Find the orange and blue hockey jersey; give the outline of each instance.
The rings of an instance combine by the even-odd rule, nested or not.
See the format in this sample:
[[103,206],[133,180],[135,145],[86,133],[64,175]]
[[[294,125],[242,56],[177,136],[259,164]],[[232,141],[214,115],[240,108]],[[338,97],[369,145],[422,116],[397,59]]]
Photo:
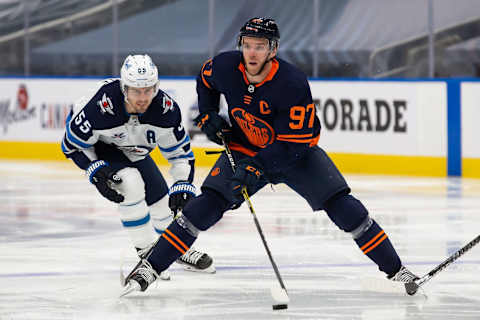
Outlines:
[[200,113],[211,111],[219,112],[219,104],[220,94],[224,94],[228,105],[228,114],[232,129],[230,148],[256,158],[267,169],[278,169],[286,168],[302,157],[310,147],[317,145],[320,133],[320,124],[312,98],[310,88],[305,74],[291,64],[279,58],[273,58],[271,71],[261,83],[250,84],[247,78],[241,52],[237,51],[230,51],[219,54],[214,58],[206,61],[197,77],[197,86],[198,102]]

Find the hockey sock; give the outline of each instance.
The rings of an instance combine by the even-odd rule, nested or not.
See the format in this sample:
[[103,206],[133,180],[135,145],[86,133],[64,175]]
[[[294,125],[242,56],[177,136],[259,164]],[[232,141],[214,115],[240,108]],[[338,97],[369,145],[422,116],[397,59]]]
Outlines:
[[389,275],[395,274],[401,268],[401,262],[399,257],[384,231],[373,219],[373,223],[369,229],[365,231],[361,237],[355,240],[355,241],[362,251],[374,262],[378,265],[379,269]]
[[203,193],[194,199],[188,202],[183,210],[183,214],[192,224],[196,228],[201,231],[205,231],[219,221],[223,217],[223,213],[229,208],[230,204],[217,192],[208,188],[202,188]]
[[401,262],[399,257],[385,233],[382,229],[374,220],[369,217],[367,210],[360,201],[351,195],[344,195],[340,194],[325,203],[325,210],[332,221],[341,229],[351,233],[357,244],[364,253],[374,262],[378,265],[380,270],[390,275],[395,273],[401,268]]
[[118,171],[117,174],[123,181],[122,183],[115,186],[115,189],[122,194],[125,198],[123,202],[119,204],[118,208],[123,227],[127,230],[133,244],[137,248],[142,249],[147,247],[157,239],[157,235],[154,231],[148,207],[145,200],[144,182],[139,171],[137,169],[128,167]]
[[161,272],[165,270],[182,255],[187,251],[196,239],[185,229],[175,221],[173,221],[161,236],[148,260],[157,272]]
[[168,206],[168,196],[166,196],[149,206],[151,216],[154,229],[157,234],[161,235],[164,231],[172,222],[174,217],[170,210]]

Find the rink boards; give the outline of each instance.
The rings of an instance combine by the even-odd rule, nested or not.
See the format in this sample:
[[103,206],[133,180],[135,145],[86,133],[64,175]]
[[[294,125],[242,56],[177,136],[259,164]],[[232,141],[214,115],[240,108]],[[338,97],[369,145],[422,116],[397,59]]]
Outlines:
[[[322,123],[322,131],[319,145],[327,151],[343,172],[350,173],[393,174],[404,175],[431,176],[461,175],[467,177],[480,177],[480,152],[475,137],[479,136],[480,130],[474,121],[480,117],[480,109],[476,106],[480,93],[480,82],[455,80],[437,81],[420,80],[416,81],[404,81],[340,80],[336,81],[310,80],[312,95],[316,105],[316,111]],[[63,135],[65,119],[71,107],[78,98],[88,94],[100,79],[84,78],[1,78],[0,84],[0,158],[19,159],[64,160],[59,144]],[[181,107],[186,129],[193,129],[191,119],[195,115],[196,103],[195,80],[191,78],[161,78],[160,87],[175,99]],[[216,157],[205,156],[203,150],[219,147],[206,140],[204,136],[193,131],[192,147],[197,158],[197,165],[212,165]],[[152,156],[160,163],[167,164],[156,151]]]

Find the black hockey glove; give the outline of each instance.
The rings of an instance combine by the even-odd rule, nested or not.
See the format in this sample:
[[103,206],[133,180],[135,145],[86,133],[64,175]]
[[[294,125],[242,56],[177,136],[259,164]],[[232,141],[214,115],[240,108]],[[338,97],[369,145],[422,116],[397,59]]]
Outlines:
[[103,196],[109,200],[118,203],[122,202],[124,200],[124,196],[120,194],[115,190],[110,187],[111,184],[118,184],[122,182],[121,178],[117,175],[115,171],[108,165],[108,163],[102,160],[98,160],[92,162],[86,170],[86,174],[92,184],[94,184],[102,196]]
[[263,169],[260,164],[251,158],[246,158],[238,161],[235,172],[231,179],[231,186],[233,197],[237,200],[243,200],[242,192],[242,188],[245,186],[247,188],[247,192],[252,192],[263,179]]
[[195,125],[200,128],[202,132],[203,132],[207,135],[208,139],[220,145],[223,145],[221,138],[217,134],[223,130],[228,128],[228,123],[214,111],[210,111],[206,113],[202,113],[197,117],[194,120]]
[[196,187],[187,181],[178,181],[170,187],[169,192],[169,207],[175,215],[184,208],[186,204],[191,198],[195,197]]

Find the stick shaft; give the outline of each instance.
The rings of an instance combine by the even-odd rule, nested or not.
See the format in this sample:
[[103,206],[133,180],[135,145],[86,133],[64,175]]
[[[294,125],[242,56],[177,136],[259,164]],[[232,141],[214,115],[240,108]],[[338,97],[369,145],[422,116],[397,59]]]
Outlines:
[[[261,239],[264,247],[266,251],[275,274],[279,283],[281,287],[286,293],[286,288],[277,266],[274,260],[268,245],[264,236],[263,231],[258,220],[254,209],[247,191],[245,187],[242,187],[242,194],[244,199],[248,206],[253,218],[256,228]],[[235,161],[232,154],[230,149],[223,136],[221,136],[225,149],[226,154],[228,158],[233,171],[234,173],[236,169]]]
[[420,286],[428,281],[437,274],[455,261],[471,249],[477,244],[480,242],[480,235],[479,235],[463,247],[457,251],[448,258],[417,281],[417,284]]
[[477,244],[480,242],[480,235],[477,236],[477,237],[464,246],[439,265],[428,273],[430,276],[434,276],[434,275],[442,270],[452,263],[460,257],[467,252]]

